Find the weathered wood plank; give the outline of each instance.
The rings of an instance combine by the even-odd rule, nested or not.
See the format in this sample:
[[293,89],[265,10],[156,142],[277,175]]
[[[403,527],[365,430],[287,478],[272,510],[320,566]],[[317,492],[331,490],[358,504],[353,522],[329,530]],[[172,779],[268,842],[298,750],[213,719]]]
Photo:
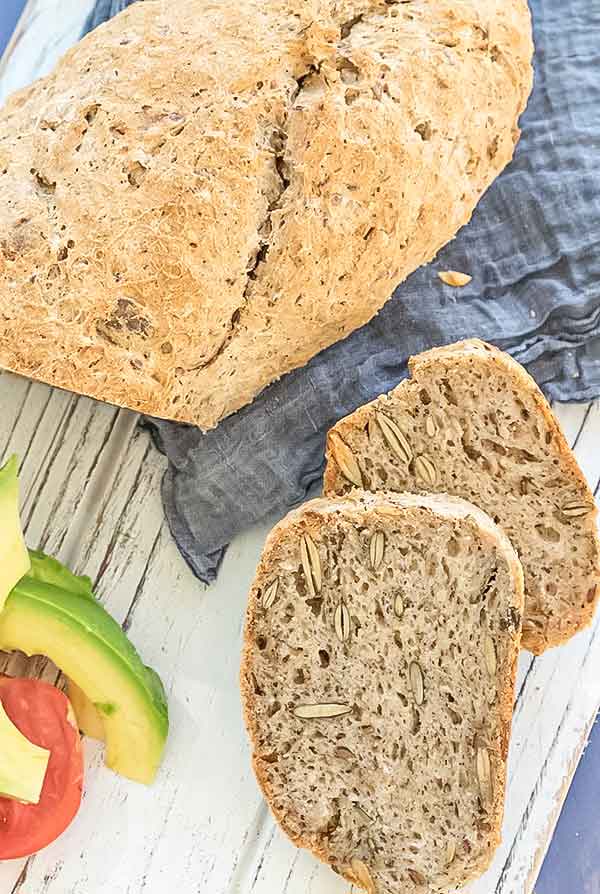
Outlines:
[[28,0],[26,6],[8,46],[0,61],[0,102],[16,90],[30,83],[36,78],[49,72],[59,56],[77,41],[94,0]]

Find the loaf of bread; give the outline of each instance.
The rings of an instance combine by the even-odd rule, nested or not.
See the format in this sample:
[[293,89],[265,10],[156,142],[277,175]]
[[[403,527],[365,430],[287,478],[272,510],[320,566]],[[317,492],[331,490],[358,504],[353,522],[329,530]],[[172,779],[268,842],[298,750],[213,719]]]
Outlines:
[[531,29],[526,0],[244,0],[180,0],[176,3],[136,3],[69,50],[52,74],[13,96],[0,114],[0,366],[46,382],[158,416],[186,421],[207,429],[249,401],[268,384],[371,319],[409,272],[426,262],[466,223],[482,193],[510,159],[531,84]]
[[590,622],[600,593],[600,555],[594,498],[549,406],[533,379],[509,356],[480,341],[472,340],[425,352],[410,361],[411,378],[400,383],[389,395],[384,395],[342,420],[329,434],[324,490],[328,495],[345,494],[355,485],[371,490],[446,492],[470,500],[491,515],[503,528],[518,552],[525,574],[524,647],[537,654],[568,639]]
[[255,773],[277,820],[296,845],[306,847],[371,894],[403,894],[447,891],[485,870],[499,841],[523,597],[522,569],[506,536],[484,513],[462,500],[443,496],[365,494],[361,497],[312,501],[283,520],[269,535],[249,599],[241,680],[246,722],[252,742]]

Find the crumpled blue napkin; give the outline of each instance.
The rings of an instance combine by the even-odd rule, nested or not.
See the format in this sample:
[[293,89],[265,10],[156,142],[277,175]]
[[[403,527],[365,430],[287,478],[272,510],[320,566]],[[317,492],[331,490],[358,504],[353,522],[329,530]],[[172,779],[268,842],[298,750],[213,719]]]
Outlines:
[[[325,432],[340,418],[394,385],[407,374],[407,357],[433,346],[476,335],[500,346],[525,365],[551,400],[589,400],[600,395],[600,76],[600,3],[587,0],[533,0],[536,74],[534,92],[522,121],[523,135],[513,163],[486,193],[471,221],[429,267],[421,268],[396,290],[392,299],[374,321],[265,390],[255,401],[206,435],[188,426],[146,419],[170,463],[162,485],[166,519],[183,555],[199,579],[213,581],[226,546],[235,534],[271,514],[282,514],[318,485],[322,474]],[[92,27],[129,5],[128,0],[98,0],[87,27]],[[442,284],[435,272],[450,269],[472,273],[473,281],[457,291]]]

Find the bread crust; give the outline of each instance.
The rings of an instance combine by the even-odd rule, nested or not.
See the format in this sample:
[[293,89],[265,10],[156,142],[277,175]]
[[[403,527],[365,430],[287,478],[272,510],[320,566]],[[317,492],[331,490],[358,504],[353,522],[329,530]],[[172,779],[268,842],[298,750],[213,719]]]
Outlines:
[[[254,661],[254,643],[261,592],[272,581],[273,568],[281,562],[281,542],[290,532],[299,537],[307,533],[317,539],[322,518],[340,512],[355,519],[358,525],[367,525],[377,519],[377,513],[409,512],[424,508],[437,515],[452,519],[469,519],[475,524],[482,539],[496,546],[510,569],[515,589],[512,604],[517,612],[516,625],[512,633],[513,649],[504,666],[498,672],[507,683],[499,694],[497,710],[498,725],[494,748],[493,820],[489,834],[489,845],[468,876],[453,876],[450,870],[448,885],[442,888],[430,887],[419,889],[433,892],[448,891],[481,875],[490,864],[494,851],[500,843],[506,781],[506,765],[513,712],[514,693],[521,634],[520,620],[524,604],[523,571],[514,548],[500,527],[480,509],[462,499],[444,494],[427,495],[423,494],[369,493],[356,490],[344,498],[318,498],[289,513],[268,535],[249,596],[244,630],[240,680],[244,720],[252,746],[252,764],[258,783],[277,822],[296,846],[308,849],[322,862],[330,864],[331,859],[326,847],[318,844],[308,829],[305,835],[295,833],[286,814],[276,806],[273,790],[269,783],[264,764],[257,752],[259,726],[253,706],[255,700],[251,675]],[[335,870],[350,882],[372,894],[385,894],[374,885],[370,886],[348,866],[335,866]]]
[[531,26],[526,0],[416,0],[409,6],[381,0],[240,0],[183,0],[176,4],[137,3],[91,33],[65,55],[52,74],[13,96],[0,113],[0,366],[45,382],[156,416],[192,423],[206,430],[251,400],[267,385],[374,317],[401,280],[436,254],[468,220],[481,194],[510,160],[519,133],[517,123],[531,88]]
[[[578,489],[593,508],[582,523],[593,545],[595,556],[595,568],[590,575],[589,588],[582,608],[580,598],[571,594],[572,608],[561,615],[560,626],[546,627],[542,632],[534,625],[523,625],[522,647],[537,655],[542,654],[546,649],[562,644],[591,623],[600,595],[600,543],[597,530],[598,510],[592,494],[549,404],[535,382],[522,366],[507,354],[478,339],[469,339],[447,346],[435,348],[409,359],[409,369],[412,379],[418,379],[420,372],[433,368],[440,370],[441,377],[445,368],[471,362],[482,363],[492,370],[499,368],[508,373],[516,388],[525,391],[534,401],[537,411],[552,434],[553,449],[560,458],[563,469],[577,484]],[[382,406],[380,397],[339,422],[332,431],[344,438],[365,427],[377,407]],[[339,490],[341,472],[332,451],[330,432],[327,450],[327,464],[324,477],[324,493],[331,496]],[[399,394],[404,383],[397,386]],[[527,619],[527,599],[524,618]]]

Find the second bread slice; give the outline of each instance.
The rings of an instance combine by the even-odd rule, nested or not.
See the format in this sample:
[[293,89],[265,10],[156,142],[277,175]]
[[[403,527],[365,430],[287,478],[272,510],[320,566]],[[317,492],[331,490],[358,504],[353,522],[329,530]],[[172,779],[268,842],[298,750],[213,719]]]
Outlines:
[[525,615],[523,623],[523,646],[537,654],[568,639],[590,622],[600,591],[600,547],[597,534],[595,501],[549,406],[533,379],[508,355],[480,341],[470,340],[426,352],[410,359],[411,378],[339,422],[329,434],[325,494],[344,494],[356,485],[368,490],[445,492],[469,500],[487,512],[503,528],[520,556],[525,576]]
[[315,500],[279,523],[268,539],[249,600],[241,681],[246,720],[252,741],[255,773],[278,821],[296,844],[309,848],[345,877],[374,894],[420,894],[447,890],[485,870],[499,841],[523,597],[522,570],[509,540],[483,512],[461,500],[441,496],[365,495],[344,500]]

